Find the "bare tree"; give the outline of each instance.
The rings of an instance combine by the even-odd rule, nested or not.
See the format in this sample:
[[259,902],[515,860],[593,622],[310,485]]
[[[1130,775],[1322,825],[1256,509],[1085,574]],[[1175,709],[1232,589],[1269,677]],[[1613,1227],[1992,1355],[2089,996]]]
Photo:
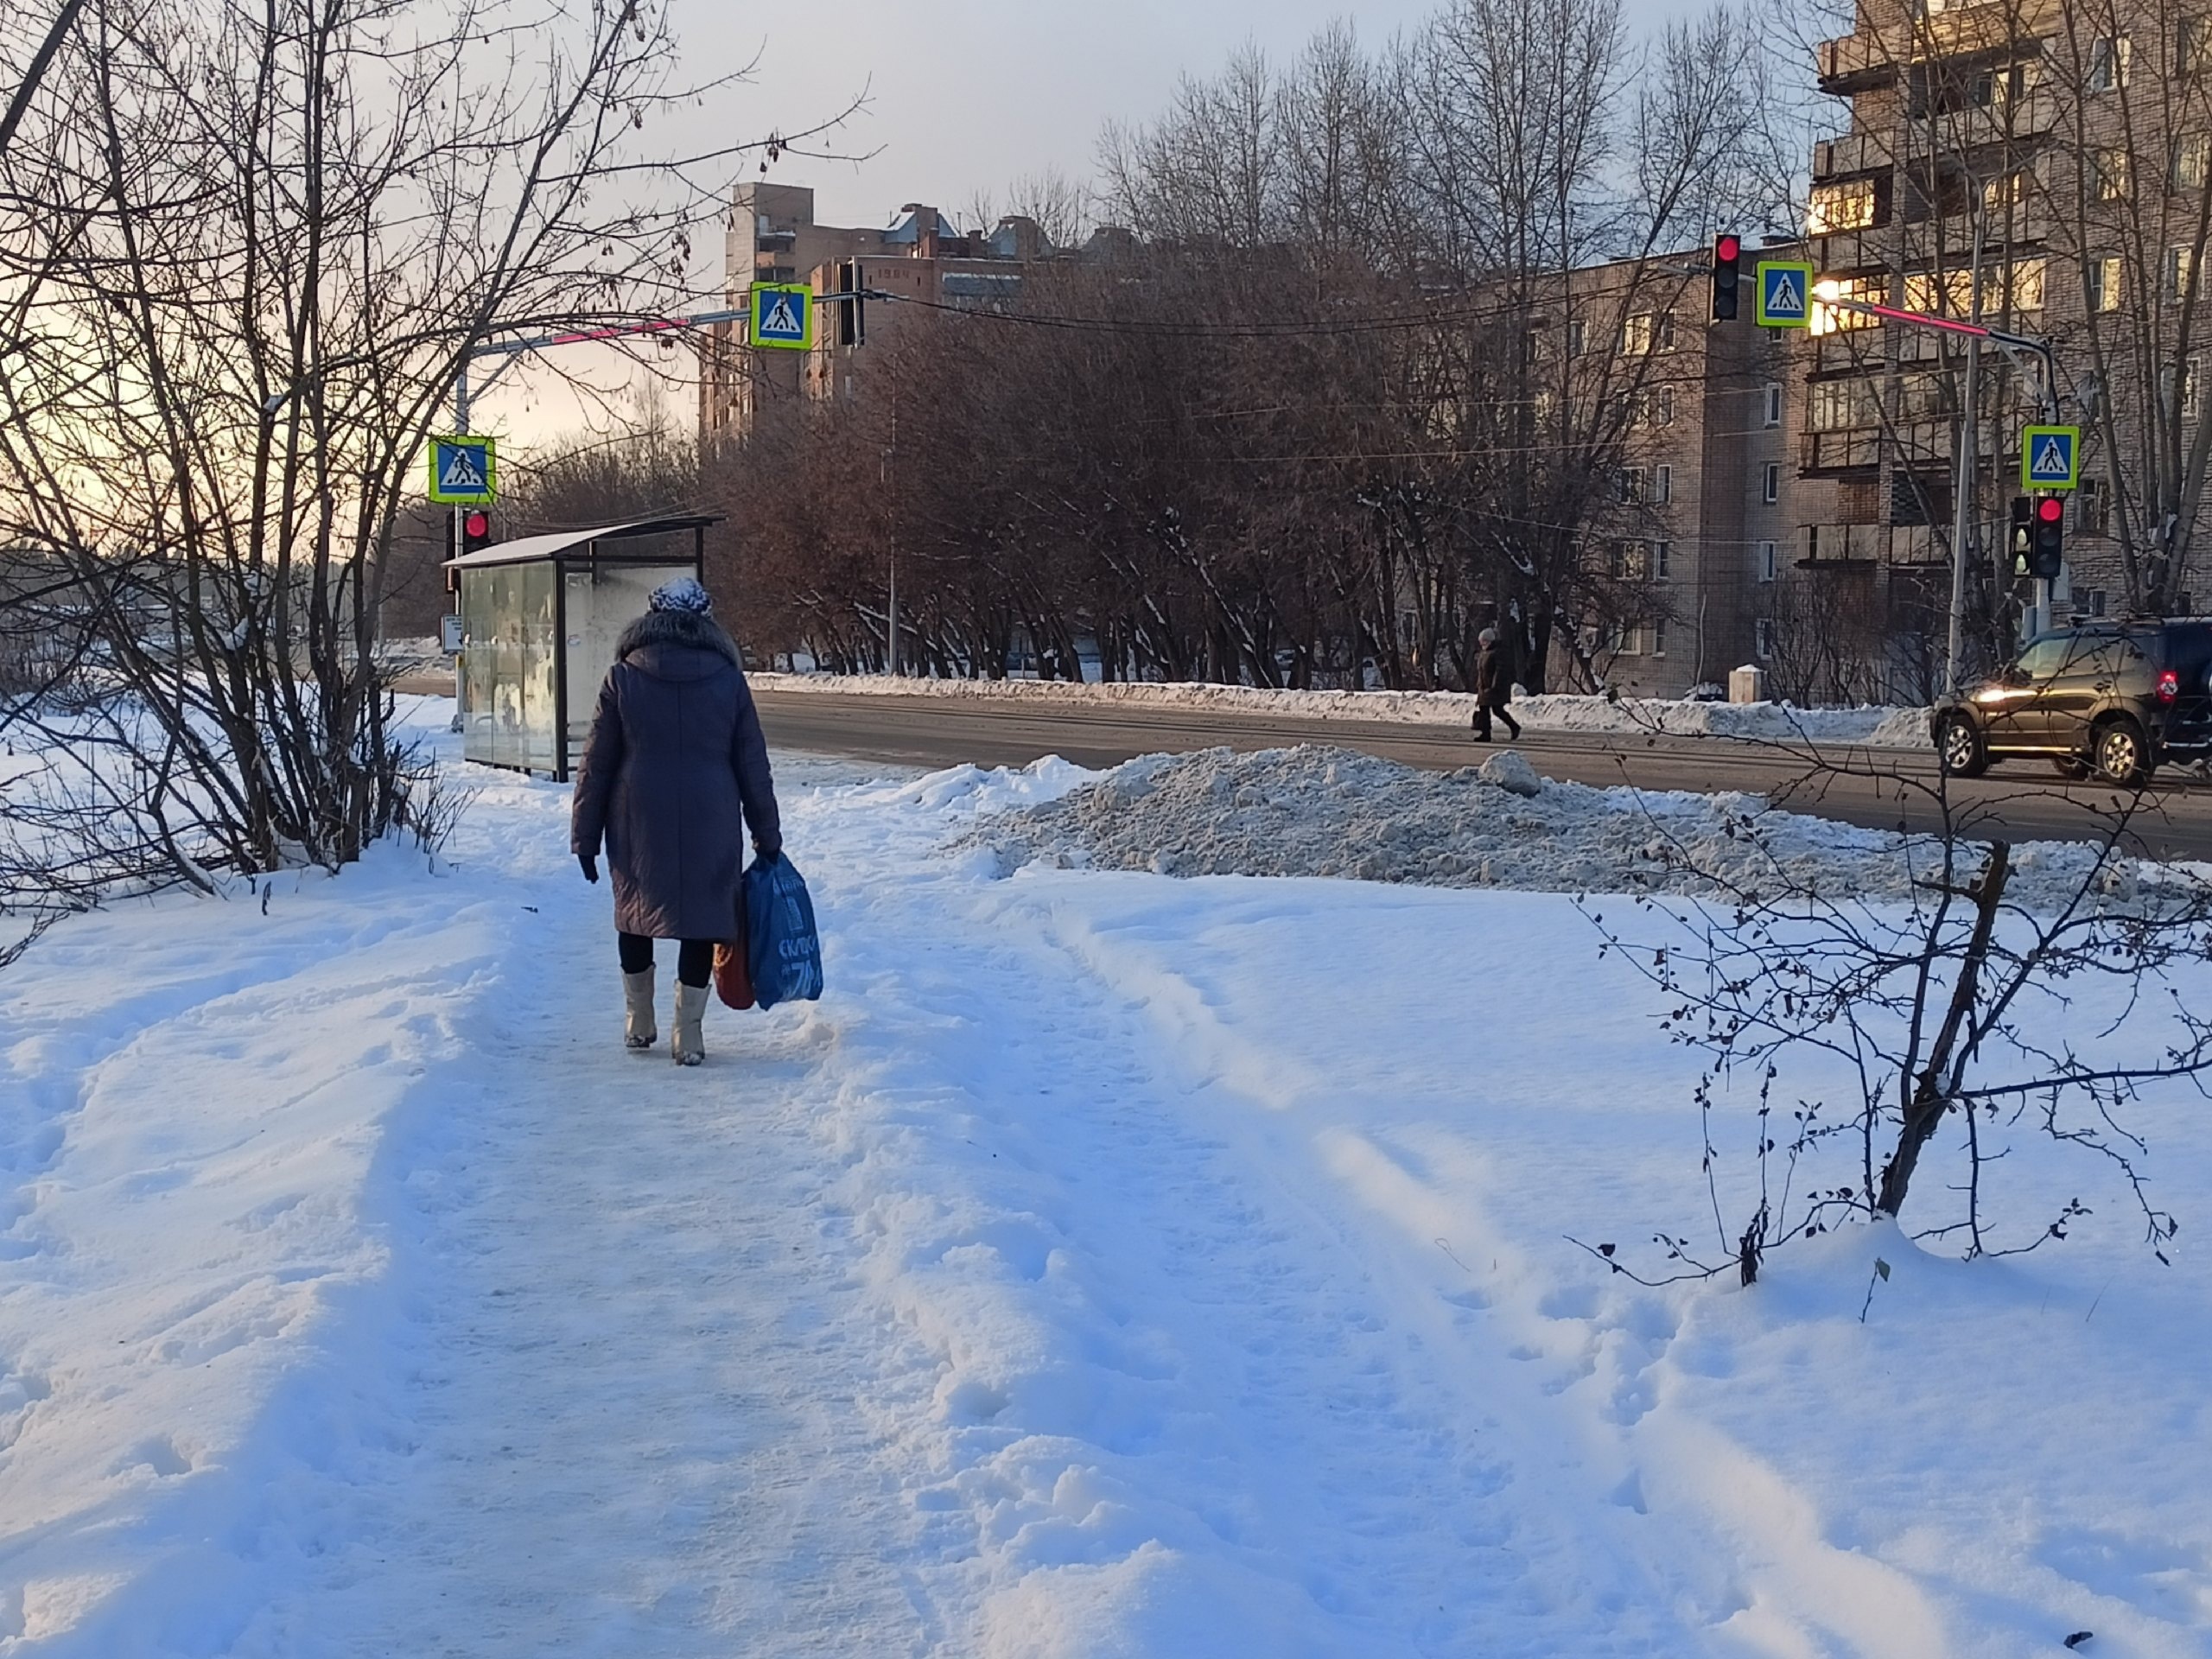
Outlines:
[[0,162],[0,540],[68,573],[68,588],[46,595],[41,620],[73,639],[79,697],[21,696],[5,712],[17,738],[60,757],[46,795],[10,792],[0,819],[24,857],[55,870],[122,861],[116,874],[213,886],[219,872],[345,863],[394,826],[423,826],[423,762],[392,730],[376,648],[377,618],[396,520],[465,354],[496,329],[624,317],[682,289],[698,193],[639,136],[663,106],[684,96],[664,7],[547,0],[383,0],[365,7],[90,0]]

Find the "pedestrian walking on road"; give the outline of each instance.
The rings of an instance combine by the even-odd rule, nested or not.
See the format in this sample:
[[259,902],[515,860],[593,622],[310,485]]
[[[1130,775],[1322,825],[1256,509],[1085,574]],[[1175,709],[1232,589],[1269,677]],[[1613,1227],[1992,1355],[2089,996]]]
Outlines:
[[1487,743],[1492,740],[1492,716],[1504,722],[1512,741],[1518,741],[1522,729],[1508,709],[1512,677],[1512,664],[1502,648],[1495,628],[1484,628],[1478,636],[1474,672],[1474,687],[1477,701],[1472,723],[1476,741]]
[[671,1054],[677,1065],[696,1065],[704,1059],[702,1030],[715,943],[734,937],[746,829],[760,858],[773,858],[780,849],[779,817],[762,729],[734,640],[711,613],[711,599],[699,582],[686,576],[653,591],[647,613],[625,629],[601,690],[575,783],[572,815],[572,849],[588,880],[596,883],[602,837],[612,876],[629,1048],[642,1052],[655,1044],[653,940],[679,939]]

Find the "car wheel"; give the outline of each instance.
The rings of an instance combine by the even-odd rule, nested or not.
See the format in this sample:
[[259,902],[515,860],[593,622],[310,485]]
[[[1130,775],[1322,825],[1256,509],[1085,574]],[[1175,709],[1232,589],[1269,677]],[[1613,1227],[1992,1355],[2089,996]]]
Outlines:
[[1955,715],[1944,721],[1937,735],[1937,749],[1942,769],[1948,774],[1967,778],[1980,776],[1986,769],[1989,761],[1983,741],[1970,719]]
[[2094,766],[2098,773],[2109,783],[2132,788],[2147,781],[2151,770],[2147,741],[2141,728],[2132,719],[2114,719],[2099,728],[2094,741]]

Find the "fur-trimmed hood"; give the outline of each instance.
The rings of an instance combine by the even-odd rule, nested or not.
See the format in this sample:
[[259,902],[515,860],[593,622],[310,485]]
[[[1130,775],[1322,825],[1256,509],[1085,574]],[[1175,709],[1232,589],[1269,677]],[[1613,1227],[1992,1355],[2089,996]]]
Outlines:
[[679,671],[671,676],[666,671],[676,666],[671,654],[685,651],[711,653],[733,666],[742,668],[740,650],[728,632],[709,614],[671,610],[645,612],[629,624],[618,639],[617,661],[627,661],[637,656],[639,669],[667,677],[693,677]]

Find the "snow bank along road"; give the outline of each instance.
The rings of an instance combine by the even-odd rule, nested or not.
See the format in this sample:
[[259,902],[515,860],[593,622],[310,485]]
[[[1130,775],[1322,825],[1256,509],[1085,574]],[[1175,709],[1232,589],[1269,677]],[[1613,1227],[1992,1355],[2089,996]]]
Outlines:
[[[761,690],[758,698],[771,743],[886,762],[931,766],[965,764],[1020,766],[1052,753],[1089,766],[1111,766],[1144,753],[1225,747],[1250,750],[1313,743],[1346,747],[1431,769],[1449,770],[1478,760],[1485,751],[1456,729],[1414,722],[1256,715],[1240,709],[969,700],[957,697]],[[1647,790],[1768,793],[1799,810],[1873,829],[1933,828],[1934,812],[1872,779],[1829,779],[1817,793],[1787,790],[1804,772],[1802,765],[1760,745],[1722,736],[1664,737],[1529,728],[1516,743],[1546,776],[1603,785],[1629,783]],[[2087,833],[2082,802],[2104,802],[2111,793],[2091,785],[2065,786],[2056,772],[2037,762],[2010,761],[1978,780],[1955,780],[1955,798],[1986,813],[1993,830],[2022,840],[2067,839]],[[2157,858],[2212,859],[2212,789],[2171,770],[2155,780],[2152,807],[2139,821],[2138,849]],[[1933,753],[1887,748],[1861,753],[1861,759],[1933,779]]]
[[[1062,793],[1072,769],[875,780],[785,756],[788,843],[818,896],[831,991],[819,1005],[709,1020],[709,1064],[696,1073],[621,1051],[605,887],[585,888],[564,851],[566,791],[491,775],[442,870],[399,854],[226,905],[175,899],[69,923],[0,981],[0,1656],[1748,1656],[2014,1659],[2089,1628],[2099,1655],[2201,1656],[2212,1643],[2212,1276],[2188,1249],[2159,1271],[2107,1196],[2062,1249],[1968,1267],[1891,1233],[1849,1230],[1778,1256],[1759,1286],[1637,1289],[1560,1239],[1692,1232],[1705,1203],[1687,1062],[1656,1040],[1640,980],[1595,956],[1588,924],[1559,895],[1024,868],[940,850],[994,810]],[[2163,1201],[2191,1221],[2212,1212],[2212,1136],[2200,1104],[2148,1112]],[[2005,1174],[2041,1193],[2083,1173],[2027,1145]],[[1877,1251],[1895,1268],[1859,1322]]]

